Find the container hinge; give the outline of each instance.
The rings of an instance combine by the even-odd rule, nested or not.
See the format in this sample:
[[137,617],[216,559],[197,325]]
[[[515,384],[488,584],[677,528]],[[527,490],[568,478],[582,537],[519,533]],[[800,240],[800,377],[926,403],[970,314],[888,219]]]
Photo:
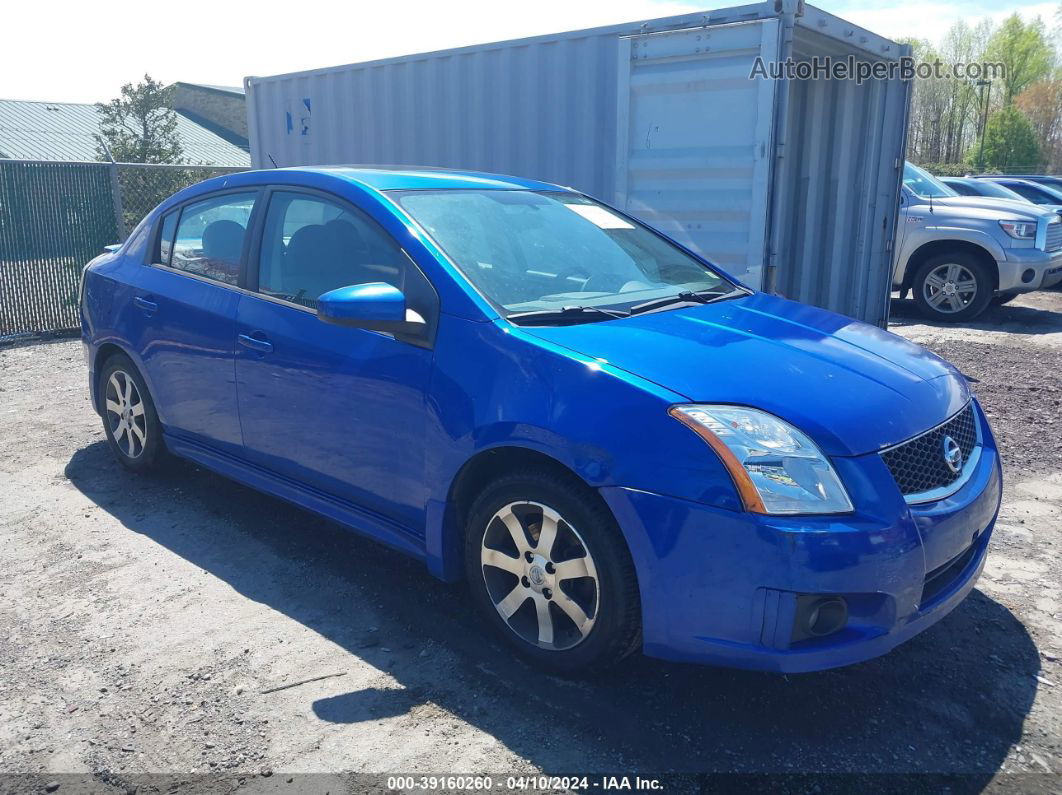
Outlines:
[[898,169],[902,168],[903,164],[903,162],[902,158],[896,158],[894,161],[894,169]]

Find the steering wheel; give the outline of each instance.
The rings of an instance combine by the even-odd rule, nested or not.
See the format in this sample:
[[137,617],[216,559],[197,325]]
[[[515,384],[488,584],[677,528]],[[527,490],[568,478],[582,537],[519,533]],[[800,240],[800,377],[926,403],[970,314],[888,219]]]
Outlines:
[[560,283],[572,277],[585,277],[580,292],[617,292],[620,286],[618,277],[608,274],[592,274],[588,275],[586,269],[576,266],[565,270],[558,274],[556,278]]

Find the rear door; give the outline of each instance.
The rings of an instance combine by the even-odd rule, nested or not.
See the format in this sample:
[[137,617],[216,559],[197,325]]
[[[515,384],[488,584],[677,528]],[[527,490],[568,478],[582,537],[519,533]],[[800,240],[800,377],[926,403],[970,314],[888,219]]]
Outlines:
[[760,57],[765,66],[776,60],[779,49],[777,19],[769,19],[647,35],[621,40],[619,49],[618,118],[630,122],[618,124],[616,205],[703,255],[753,287],[760,287],[765,254],[775,80],[749,78]]
[[237,453],[242,442],[236,403],[233,354],[239,277],[257,193],[256,189],[213,194],[172,210],[161,219],[148,266],[140,269],[127,312],[126,331],[142,362],[159,414],[167,433]]
[[408,306],[434,326],[439,302],[429,282],[395,242],[381,227],[352,205],[326,194],[285,188],[271,191],[263,219],[260,251],[249,269],[249,292],[240,298],[237,321],[236,376],[245,454],[253,462],[310,487],[367,508],[411,528],[422,526],[426,499],[423,443],[432,352],[426,341],[401,340],[385,333],[325,324],[316,315],[316,297],[332,289],[361,283],[388,282],[405,292]]

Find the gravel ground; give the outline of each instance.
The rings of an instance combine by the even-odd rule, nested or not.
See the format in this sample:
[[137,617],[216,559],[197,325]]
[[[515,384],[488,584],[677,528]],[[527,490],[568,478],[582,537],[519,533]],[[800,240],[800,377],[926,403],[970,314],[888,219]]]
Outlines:
[[[1004,506],[979,588],[948,618],[884,658],[835,671],[789,677],[634,659],[595,682],[565,682],[525,668],[483,635],[461,590],[435,581],[417,564],[303,511],[181,462],[151,477],[129,475],[112,461],[87,398],[79,343],[70,340],[0,350],[0,772],[32,774],[23,782],[32,790],[62,773],[80,773],[104,789],[128,790],[137,773],[223,773],[224,790],[280,784],[310,773],[571,772],[864,772],[965,774],[951,788],[1058,792],[1062,786],[1062,528],[1062,446],[1058,418],[1062,387],[1062,293],[1043,293],[994,309],[975,325],[960,329],[924,325],[899,303],[895,330],[949,358],[969,375],[995,426],[1007,468]],[[314,780],[321,792],[354,788],[351,779]]]

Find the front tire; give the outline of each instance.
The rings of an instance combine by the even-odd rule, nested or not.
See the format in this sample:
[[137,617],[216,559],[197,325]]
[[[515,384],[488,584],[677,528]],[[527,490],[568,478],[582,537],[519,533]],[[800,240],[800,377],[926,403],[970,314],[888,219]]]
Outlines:
[[921,314],[928,319],[943,322],[960,322],[974,319],[983,312],[993,297],[994,287],[989,269],[977,258],[965,252],[932,256],[916,272],[912,285],[916,304]]
[[597,495],[584,486],[547,472],[530,471],[501,477],[489,485],[472,504],[466,532],[465,561],[468,584],[477,609],[501,639],[524,658],[553,672],[567,675],[592,672],[619,662],[640,645],[640,603],[634,567],[619,528]]
[[105,434],[112,452],[121,464],[130,470],[140,472],[150,470],[158,465],[165,454],[160,423],[152,400],[144,380],[133,362],[125,354],[115,354],[106,361],[98,381],[99,403],[101,407]]

